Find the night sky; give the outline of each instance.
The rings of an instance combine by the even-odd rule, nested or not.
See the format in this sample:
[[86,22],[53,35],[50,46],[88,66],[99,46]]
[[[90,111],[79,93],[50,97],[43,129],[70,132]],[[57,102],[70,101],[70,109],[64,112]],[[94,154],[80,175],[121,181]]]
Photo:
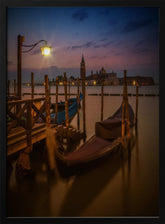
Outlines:
[[67,71],[68,75],[72,75],[76,77],[80,75],[80,62],[83,53],[86,64],[87,76],[92,69],[95,72],[103,66],[107,72],[116,71],[119,78],[123,74],[122,70],[127,69],[129,76],[134,75],[140,75],[153,76],[156,82],[158,81],[159,67],[159,9],[150,7],[67,7],[29,8],[8,8],[8,24],[7,28],[8,54],[8,75],[9,79],[16,78],[17,60],[17,35],[20,34],[26,37],[24,44],[32,44],[44,38],[52,48],[51,55],[47,57],[42,56],[40,50],[42,43],[37,46],[30,52],[22,55],[23,80],[30,80],[30,71],[34,71],[38,75],[38,79],[45,74],[56,75],[61,75],[63,71]]

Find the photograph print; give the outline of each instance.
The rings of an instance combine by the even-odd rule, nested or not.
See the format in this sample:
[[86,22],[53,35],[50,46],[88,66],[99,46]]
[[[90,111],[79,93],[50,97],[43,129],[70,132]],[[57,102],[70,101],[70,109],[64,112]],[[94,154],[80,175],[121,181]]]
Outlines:
[[7,72],[6,125],[7,135],[6,158],[6,168],[7,180],[6,189],[7,217],[107,217],[159,217],[159,211],[159,7],[100,7],[66,7],[7,7]]

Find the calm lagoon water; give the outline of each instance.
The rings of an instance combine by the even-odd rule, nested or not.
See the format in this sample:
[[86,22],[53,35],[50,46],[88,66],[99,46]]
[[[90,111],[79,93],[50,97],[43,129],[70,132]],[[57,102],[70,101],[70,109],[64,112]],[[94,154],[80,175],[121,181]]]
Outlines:
[[[138,124],[138,133],[135,144],[129,155],[126,154],[125,158],[121,159],[117,154],[96,165],[93,167],[66,179],[57,180],[56,177],[51,177],[47,175],[44,159],[45,154],[41,152],[40,148],[36,149],[31,156],[32,166],[35,171],[35,176],[20,183],[15,180],[14,168],[8,182],[8,217],[52,217],[104,217],[137,216],[158,216],[158,208],[159,180],[159,97],[140,96],[139,99]],[[95,121],[100,120],[101,100],[101,96],[89,96],[88,93],[101,93],[101,87],[86,87],[86,120],[87,140],[94,134]],[[113,114],[120,105],[122,101],[122,96],[104,96],[104,119]],[[139,93],[159,94],[159,86],[139,87]],[[104,87],[104,93],[122,93],[122,87]],[[135,104],[136,97],[130,96],[129,101],[135,112]],[[35,87],[35,92],[39,93],[44,92],[44,87]],[[132,86],[127,88],[129,93],[136,93],[136,88]],[[71,124],[76,129],[77,121],[76,115]],[[31,92],[30,87],[23,87],[23,92]],[[71,86],[71,93],[77,93],[77,88]],[[82,111],[80,111],[80,127],[82,130]],[[51,92],[55,92],[55,87],[51,87]],[[63,87],[61,86],[58,91],[63,92]],[[63,96],[59,96],[59,100],[63,100]],[[55,96],[52,96],[52,103],[55,99]],[[24,97],[29,99],[29,96]]]

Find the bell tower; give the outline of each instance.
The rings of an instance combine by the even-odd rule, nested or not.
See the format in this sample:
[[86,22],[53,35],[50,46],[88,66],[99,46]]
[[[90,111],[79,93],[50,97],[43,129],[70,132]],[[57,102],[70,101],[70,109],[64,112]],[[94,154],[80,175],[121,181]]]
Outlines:
[[84,56],[82,54],[82,59],[80,65],[80,71],[81,79],[85,79],[86,75],[86,71],[85,66]]

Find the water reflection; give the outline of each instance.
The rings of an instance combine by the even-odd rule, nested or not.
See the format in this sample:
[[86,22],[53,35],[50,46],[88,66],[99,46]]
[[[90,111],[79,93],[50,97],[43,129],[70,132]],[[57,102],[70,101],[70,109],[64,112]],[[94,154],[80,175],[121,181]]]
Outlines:
[[[8,185],[8,205],[7,207],[9,216],[42,217],[73,216],[139,216],[151,216],[158,215],[158,186],[159,175],[158,171],[159,165],[158,161],[159,151],[159,99],[154,97],[148,98],[143,96],[139,100],[139,109],[138,130],[136,137],[135,145],[130,151],[125,150],[123,154],[117,153],[97,163],[66,179],[57,180],[56,176],[48,173],[48,163],[47,152],[42,142],[40,145],[34,147],[31,157],[32,168],[34,172],[34,176],[19,183],[14,175],[14,162],[13,165],[13,170],[9,172]],[[100,118],[100,114],[95,111],[98,111],[100,99],[99,97],[87,97],[86,108],[88,112],[87,117],[87,138],[94,134],[94,123]],[[117,109],[121,102],[121,97],[107,97],[106,95],[105,100],[104,116],[106,117],[112,114]],[[136,99],[130,97],[129,101],[133,107]],[[77,121],[76,116],[72,123],[76,128]],[[82,129],[80,120],[80,131]],[[81,114],[80,110],[80,119],[82,119]]]
[[[97,196],[102,191],[103,191],[107,184],[110,184],[113,178],[118,171],[119,171],[120,167],[123,167],[126,162],[128,158],[131,159],[131,157],[129,157],[127,151],[123,152],[123,149],[119,149],[121,150],[117,152],[108,158],[99,160],[99,163],[93,163],[85,172],[81,172],[78,176],[76,176],[74,181],[66,196],[63,204],[60,210],[59,216],[81,216],[81,214],[84,210]],[[122,153],[125,156],[121,156]],[[94,217],[97,214],[93,214]],[[73,205],[71,206],[68,205]]]
[[134,148],[134,144],[136,144],[137,139],[133,135],[132,139],[133,143],[132,147],[129,145],[127,149],[127,157],[128,159],[125,165],[122,159],[122,189],[123,190],[122,195],[122,207],[124,217],[129,215],[130,205],[130,194],[131,186],[130,188],[131,180],[131,165],[132,151]]
[[[25,179],[21,182],[15,182],[11,181],[16,184],[11,186],[10,187],[9,195],[10,201],[17,201],[17,206],[11,210],[9,203],[8,211],[10,211],[9,216],[42,216],[40,217],[49,216],[81,216],[81,214],[88,206],[96,198],[99,193],[103,191],[107,184],[110,184],[113,178],[120,168],[124,166],[129,157],[128,156],[128,152],[121,149],[107,158],[102,159],[81,170],[78,174],[67,179],[57,178],[51,175],[47,171],[47,158],[45,158],[45,151],[40,149],[33,152],[32,167],[35,168],[36,172],[34,176],[27,179]],[[36,158],[40,160],[36,164]],[[13,178],[13,174],[11,178]]]

